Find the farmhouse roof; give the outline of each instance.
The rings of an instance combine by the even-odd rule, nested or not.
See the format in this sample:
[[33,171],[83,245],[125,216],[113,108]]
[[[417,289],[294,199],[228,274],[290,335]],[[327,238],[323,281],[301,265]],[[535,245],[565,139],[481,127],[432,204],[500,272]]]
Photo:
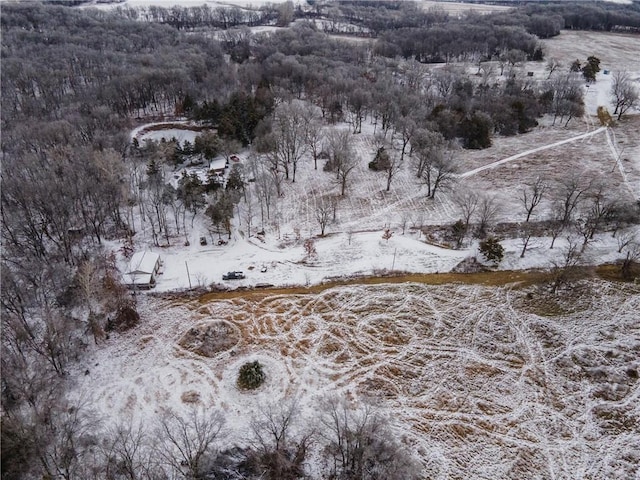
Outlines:
[[154,274],[159,260],[159,254],[147,251],[142,251],[140,252],[136,252],[132,257],[129,264],[128,274]]

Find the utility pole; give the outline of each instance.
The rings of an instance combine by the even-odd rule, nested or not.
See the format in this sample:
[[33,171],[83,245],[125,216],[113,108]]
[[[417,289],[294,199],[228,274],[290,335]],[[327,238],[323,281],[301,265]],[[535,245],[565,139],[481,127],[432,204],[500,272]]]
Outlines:
[[192,288],[192,284],[191,283],[189,270],[188,265],[186,260],[185,263],[185,264],[188,277],[189,285],[190,290]]

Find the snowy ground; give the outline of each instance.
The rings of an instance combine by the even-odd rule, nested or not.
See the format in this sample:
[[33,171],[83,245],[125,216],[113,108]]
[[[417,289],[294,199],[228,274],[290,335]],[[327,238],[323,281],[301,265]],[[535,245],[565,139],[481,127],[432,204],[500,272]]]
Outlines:
[[[495,139],[492,148],[479,151],[459,150],[456,155],[460,177],[453,191],[439,193],[434,201],[425,199],[425,189],[416,181],[409,158],[386,193],[385,173],[371,171],[366,167],[375,150],[372,140],[373,125],[365,123],[362,134],[354,136],[355,152],[362,161],[353,175],[346,196],[339,198],[335,221],[327,227],[327,236],[319,239],[320,228],[315,218],[316,204],[340,193],[331,174],[314,170],[310,159],[301,162],[295,184],[285,183],[283,197],[276,201],[270,218],[262,220],[256,206],[251,231],[247,231],[245,208],[241,203],[235,220],[239,222],[229,245],[217,247],[217,237],[210,235],[206,221],[199,217],[188,235],[190,247],[183,247],[184,237],[175,238],[170,246],[154,247],[145,225],[136,224],[138,248],[159,251],[164,261],[163,275],[158,278],[158,292],[189,287],[221,282],[221,275],[231,270],[244,270],[247,280],[225,283],[240,286],[268,283],[278,285],[319,283],[328,278],[356,273],[369,274],[392,269],[418,273],[446,272],[463,258],[476,253],[474,244],[465,250],[453,251],[425,244],[419,226],[449,224],[461,217],[452,200],[454,191],[474,190],[494,197],[502,205],[497,220],[503,222],[523,221],[523,213],[518,201],[523,185],[541,175],[552,183],[574,174],[606,185],[609,192],[621,200],[640,199],[640,117],[632,114],[613,128],[602,129],[593,115],[600,104],[612,110],[609,95],[611,74],[600,72],[586,94],[586,117],[572,121],[567,127],[551,125],[550,119],[542,119],[540,127],[528,134]],[[640,80],[640,66],[637,62],[637,37],[626,35],[563,31],[560,36],[544,42],[547,55],[558,58],[565,68],[575,59],[594,54],[600,58],[603,70],[627,70]],[[506,241],[507,255],[501,268],[547,267],[554,253],[544,248],[550,239],[533,239],[531,253],[520,259],[518,240]],[[616,239],[603,233],[589,250],[594,262],[616,260]],[[314,262],[304,263],[303,241],[314,236],[319,258]],[[545,64],[528,62],[518,70],[522,76],[531,70],[538,81],[546,79]],[[544,199],[536,216],[542,219],[550,204]],[[395,233],[387,242],[381,238],[386,227]],[[201,247],[198,241],[201,236],[209,238],[209,246]],[[167,131],[154,131],[146,135],[167,136]],[[268,264],[268,272],[257,271],[262,264]],[[259,238],[255,234],[263,229],[266,235]],[[145,125],[131,132],[137,136]],[[238,155],[245,162],[246,152]]]
[[[115,335],[96,350],[86,375],[79,375],[78,392],[107,418],[148,422],[168,406],[181,412],[191,405],[183,399],[196,396],[201,406],[222,410],[234,435],[225,445],[247,436],[249,419],[263,405],[297,397],[302,405],[304,424],[316,417],[318,400],[329,393],[372,399],[393,421],[398,436],[422,460],[425,478],[505,479],[510,478],[635,478],[640,460],[640,390],[637,376],[640,354],[640,290],[636,287],[597,282],[554,300],[539,290],[454,285],[432,286],[413,284],[337,287],[318,294],[288,295],[251,294],[205,303],[139,298],[143,324],[127,334]],[[177,345],[186,331],[221,320],[233,325],[239,333],[238,344],[207,359]],[[234,384],[241,364],[258,359],[265,367],[268,381],[256,393],[242,393]]]
[[[339,287],[312,294],[269,294],[258,290],[202,303],[180,299],[169,300],[139,294],[141,326],[93,348],[91,363],[78,368],[76,393],[108,418],[135,418],[146,422],[165,408],[186,409],[185,398],[197,397],[200,406],[222,409],[239,438],[244,435],[250,415],[263,403],[298,396],[309,418],[314,417],[317,399],[328,392],[374,398],[392,419],[399,436],[422,460],[425,478],[445,479],[558,478],[638,478],[640,439],[640,390],[636,379],[640,352],[640,290],[597,280],[566,296],[550,297],[539,290],[455,285],[429,286],[414,284]],[[173,238],[171,246],[154,247],[145,225],[137,224],[136,246],[160,252],[164,263],[156,292],[223,283],[220,276],[230,270],[244,270],[247,280],[223,282],[231,287],[264,284],[283,286],[318,284],[336,277],[394,270],[422,273],[446,272],[467,256],[476,255],[475,243],[458,252],[428,244],[416,226],[448,224],[458,219],[450,191],[429,202],[408,166],[394,179],[390,193],[385,191],[385,174],[369,171],[365,164],[373,157],[372,125],[366,125],[364,134],[356,136],[355,150],[362,162],[323,239],[313,212],[321,198],[338,191],[331,174],[314,170],[310,160],[300,165],[295,185],[288,182],[271,218],[263,223],[257,216],[249,233],[242,208],[230,244],[219,247],[200,218],[189,232],[190,247],[183,246],[184,238]],[[622,199],[637,198],[640,191],[640,117],[630,117],[612,129],[600,129],[595,118],[588,116],[561,127],[546,122],[528,135],[496,139],[490,150],[457,152],[460,176],[456,189],[472,189],[495,195],[503,206],[498,219],[511,222],[524,219],[516,201],[523,184],[541,174],[553,181],[571,172],[604,182]],[[633,42],[627,36],[567,33],[547,44],[568,64],[575,57],[599,53],[604,64],[632,65]],[[219,321],[238,329],[238,344],[207,359],[183,348],[177,343],[189,329]],[[535,238],[523,259],[518,239],[503,241],[507,253],[501,269],[547,267],[554,256],[562,255],[563,238],[552,251],[547,238]],[[234,383],[240,364],[257,358],[266,366],[267,382],[256,394],[240,393]],[[586,250],[594,264],[616,260],[616,240],[604,233]],[[606,96],[607,82],[601,74],[586,96],[588,113]],[[314,236],[318,258],[304,262],[303,240]],[[542,65],[524,65],[523,70],[545,76]],[[394,232],[389,240],[381,238],[385,226]],[[204,235],[211,241],[200,247],[198,238]],[[602,42],[607,49],[595,51]]]
[[[460,216],[452,200],[452,192],[444,192],[433,201],[426,200],[424,191],[408,167],[393,180],[391,192],[386,192],[384,174],[370,171],[363,160],[346,197],[339,199],[335,221],[327,227],[327,236],[319,238],[320,228],[315,218],[315,205],[339,191],[330,174],[314,170],[310,161],[300,167],[296,183],[286,183],[284,197],[278,200],[271,218],[263,223],[258,213],[253,219],[250,237],[247,233],[247,221],[241,204],[238,225],[228,245],[217,246],[218,236],[210,233],[205,222],[198,222],[189,233],[190,247],[183,246],[184,238],[175,238],[173,246],[153,247],[142,225],[137,224],[139,247],[160,252],[164,265],[155,290],[162,291],[221,283],[222,274],[232,270],[244,270],[248,279],[224,283],[231,287],[267,283],[277,285],[317,284],[333,277],[356,274],[374,274],[384,270],[430,273],[448,271],[465,257],[476,254],[475,243],[458,252],[426,243],[419,226],[453,223]],[[497,139],[493,148],[481,152],[462,151],[458,153],[463,169],[456,189],[470,188],[494,196],[502,206],[497,220],[507,222],[524,220],[518,198],[523,185],[541,175],[551,181],[562,179],[571,170],[605,184],[618,198],[632,200],[640,191],[640,162],[639,139],[633,135],[638,118],[612,130],[592,127],[579,122],[571,129],[543,127],[525,136]],[[549,250],[550,239],[535,238],[526,258],[519,258],[519,240],[505,240],[507,255],[500,268],[518,269],[548,266],[553,255],[562,255],[562,249]],[[589,250],[594,262],[614,261],[618,256],[616,239],[609,234],[600,234]],[[363,134],[356,139],[356,149],[361,158],[368,159],[372,154],[371,138]],[[317,259],[305,262],[304,239],[315,237]],[[388,241],[382,238],[383,230],[388,227],[395,233]],[[208,238],[208,246],[200,246],[198,240],[202,235]],[[268,266],[268,272],[258,272],[263,264]],[[540,212],[549,207],[544,201]],[[264,229],[264,237],[256,234]]]
[[138,7],[159,6],[165,8],[169,8],[174,6],[191,7],[206,5],[213,8],[220,7],[228,7],[235,6],[243,8],[258,8],[266,4],[275,4],[282,3],[287,0],[231,0],[227,1],[221,0],[126,0],[114,1],[110,3],[106,3],[97,0],[87,5],[94,8],[111,9],[118,7]]

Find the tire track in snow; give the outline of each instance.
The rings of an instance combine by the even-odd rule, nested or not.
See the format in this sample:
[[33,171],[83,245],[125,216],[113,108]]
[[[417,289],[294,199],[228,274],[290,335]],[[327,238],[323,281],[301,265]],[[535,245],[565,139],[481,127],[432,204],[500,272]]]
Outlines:
[[617,147],[616,149],[615,132],[610,128],[606,128],[606,137],[608,146],[615,161],[625,184],[631,193],[635,198],[640,196],[640,192],[632,187],[624,168],[621,158],[621,153],[623,152],[618,152]]
[[565,144],[588,138],[603,131],[607,131],[607,127],[601,127],[593,131],[550,144],[528,150],[492,163],[466,172],[458,175],[458,178],[467,178],[483,171],[495,168],[502,165],[529,155]]
[[[612,382],[594,382],[570,365],[557,361],[553,354],[569,348],[585,358],[598,359],[598,364],[622,375],[629,365],[637,365],[633,354],[637,349],[640,292],[634,287],[599,283],[588,310],[543,319],[522,304],[526,291],[457,285],[429,286],[415,284],[341,287],[327,290],[320,294],[251,296],[187,305],[143,298],[139,305],[143,319],[136,331],[114,337],[120,340],[104,343],[80,390],[112,418],[128,413],[151,416],[162,407],[187,408],[180,394],[196,390],[204,406],[224,410],[240,436],[250,429],[248,421],[265,398],[275,401],[300,394],[304,413],[316,415],[317,399],[326,394],[370,396],[394,419],[394,428],[419,455],[426,478],[507,478],[504,469],[526,454],[527,465],[508,470],[510,478],[530,478],[533,470],[541,472],[540,478],[634,478],[626,461],[640,438],[635,430],[613,434],[594,409],[605,405],[612,412],[620,411],[633,420],[640,412],[638,383],[629,381],[629,392],[608,401],[593,395]],[[242,335],[233,351],[205,358],[184,351],[175,344],[195,323],[223,319],[237,326]],[[267,359],[270,378],[262,391],[254,394],[239,393],[235,387],[235,368],[246,358]],[[564,333],[547,345],[539,332],[546,327]],[[606,352],[619,350],[620,355],[602,357]]]

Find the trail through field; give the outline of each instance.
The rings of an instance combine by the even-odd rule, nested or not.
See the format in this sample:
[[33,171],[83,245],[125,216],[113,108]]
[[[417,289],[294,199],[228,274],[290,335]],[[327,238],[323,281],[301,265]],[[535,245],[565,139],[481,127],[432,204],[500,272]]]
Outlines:
[[[90,374],[81,376],[81,396],[90,400],[109,418],[124,418],[134,413],[147,423],[167,406],[180,411],[194,401],[209,409],[222,410],[233,432],[244,439],[250,430],[250,419],[265,402],[284,402],[296,396],[303,410],[303,424],[311,424],[318,414],[318,401],[326,395],[336,394],[373,402],[391,419],[398,438],[422,461],[424,478],[506,479],[511,478],[635,478],[640,464],[640,382],[637,378],[640,354],[640,326],[636,318],[640,307],[640,291],[637,287],[598,282],[553,299],[533,287],[527,291],[454,284],[438,286],[407,283],[335,287],[316,294],[253,294],[201,304],[172,302],[149,297],[140,306],[144,321],[136,330],[120,336],[98,350]],[[235,384],[240,365],[255,359],[264,365],[268,382],[255,393],[242,393]],[[205,358],[184,347],[184,335],[216,324],[210,340],[217,349]],[[552,302],[562,313],[543,317]]]
[[622,151],[618,151],[618,149],[616,146],[616,139],[614,130],[607,127],[606,134],[607,143],[611,152],[611,154],[615,161],[625,184],[629,190],[631,194],[638,198],[640,201],[640,186],[634,187],[629,180],[628,176],[622,163]]
[[496,168],[499,166],[521,158],[526,156],[569,143],[584,139],[595,135],[601,132],[607,131],[607,127],[600,127],[598,129],[560,141],[525,151],[509,157],[466,172],[459,175],[458,178],[467,178],[483,171]]

